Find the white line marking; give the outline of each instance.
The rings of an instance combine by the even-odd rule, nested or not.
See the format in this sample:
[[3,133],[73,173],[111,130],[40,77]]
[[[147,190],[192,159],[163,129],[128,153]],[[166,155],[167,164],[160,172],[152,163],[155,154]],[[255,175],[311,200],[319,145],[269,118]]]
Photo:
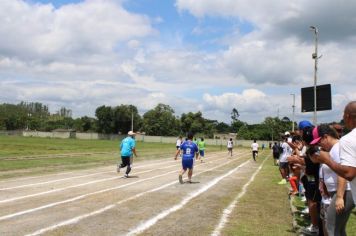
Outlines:
[[[148,178],[133,182],[132,183],[117,187],[111,188],[106,189],[86,194],[62,201],[56,202],[39,207],[26,210],[7,215],[2,216],[0,217],[0,221],[9,219],[18,216],[30,213],[48,208],[67,203],[82,199],[89,196],[102,193],[113,190],[119,189],[123,187],[125,187],[144,181],[149,180],[156,177],[150,177],[152,178]],[[165,167],[159,169],[165,169],[176,165],[172,165],[172,166]],[[169,172],[167,173],[172,173],[173,172]],[[217,159],[217,161],[219,160],[221,159]],[[142,172],[146,172],[148,171],[144,171]],[[172,171],[175,172],[177,171]],[[160,174],[159,177],[161,176]]]
[[248,160],[231,170],[227,173],[223,175],[216,178],[198,190],[190,194],[179,203],[168,209],[164,211],[152,218],[142,223],[135,228],[130,231],[127,235],[129,236],[132,235],[136,235],[146,230],[157,223],[160,220],[164,218],[170,214],[181,209],[183,207],[191,200],[196,197],[205,192],[209,189],[214,186],[223,179],[230,175],[243,166],[252,161]]
[[[176,180],[156,188],[137,194],[127,199],[122,200],[104,207],[93,212],[86,214],[81,215],[73,218],[53,225],[36,231],[36,232],[29,234],[25,235],[28,236],[33,236],[42,234],[46,232],[51,231],[64,226],[77,223],[82,220],[89,217],[100,214],[115,207],[128,201],[136,199],[144,195],[149,193],[158,191],[165,188],[175,184],[177,184],[177,180]],[[228,164],[231,162],[240,159],[234,159],[236,160],[231,160],[227,162],[196,174],[193,176],[196,176],[223,166]]]
[[265,159],[251,177],[249,181],[243,186],[242,190],[235,198],[230,204],[227,208],[225,208],[221,217],[219,223],[215,228],[211,235],[212,236],[220,236],[221,234],[221,230],[226,226],[224,225],[228,222],[228,218],[232,212],[239,200],[246,192],[248,187],[254,180],[256,175],[258,174],[268,157],[265,158]]
[[[90,174],[81,175],[64,178],[60,179],[43,182],[36,183],[23,185],[11,187],[3,188],[0,189],[0,191],[21,188],[29,187],[38,185],[42,185],[52,183],[68,180],[79,178],[82,178],[90,176],[108,173],[111,173],[115,170],[110,170],[112,171],[106,171],[98,172]],[[139,165],[135,166],[135,169],[141,169],[146,167],[153,166],[158,164],[162,164],[167,163],[174,162],[174,160],[169,160],[171,161],[164,161],[156,163],[151,163],[144,165]],[[42,175],[44,176],[29,177],[28,179],[34,178],[38,178],[43,177],[48,175]],[[65,172],[68,173],[76,173],[74,172]],[[106,170],[109,167],[105,167]],[[56,174],[54,175],[58,175],[60,174]],[[114,167],[110,168],[113,169],[113,168]]]

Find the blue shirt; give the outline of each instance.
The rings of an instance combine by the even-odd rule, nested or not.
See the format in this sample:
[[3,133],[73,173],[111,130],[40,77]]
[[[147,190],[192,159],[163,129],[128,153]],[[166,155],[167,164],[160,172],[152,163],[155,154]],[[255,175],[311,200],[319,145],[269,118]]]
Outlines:
[[120,143],[121,156],[126,157],[130,157],[132,154],[132,149],[136,148],[135,147],[135,140],[131,137],[126,137],[126,138],[122,140],[121,145]]
[[194,159],[195,153],[196,153],[200,150],[198,150],[198,146],[193,142],[190,140],[183,142],[180,147],[180,148],[183,152],[182,160],[183,159]]

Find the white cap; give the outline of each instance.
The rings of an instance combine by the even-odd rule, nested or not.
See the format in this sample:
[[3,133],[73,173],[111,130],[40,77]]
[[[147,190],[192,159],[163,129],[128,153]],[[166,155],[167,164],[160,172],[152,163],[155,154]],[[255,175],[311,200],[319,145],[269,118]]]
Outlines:
[[285,136],[289,136],[290,134],[287,130],[284,134]]
[[132,136],[136,134],[132,131],[129,131],[128,134],[130,136]]

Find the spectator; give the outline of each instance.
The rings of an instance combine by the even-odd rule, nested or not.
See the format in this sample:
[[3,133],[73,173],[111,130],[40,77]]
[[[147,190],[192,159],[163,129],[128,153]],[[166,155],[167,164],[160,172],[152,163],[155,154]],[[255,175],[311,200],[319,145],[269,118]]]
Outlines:
[[356,202],[356,144],[355,139],[356,141],[356,101],[352,101],[345,106],[343,118],[346,127],[352,131],[340,139],[340,165],[336,162],[329,158],[329,154],[321,150],[320,155],[314,155],[313,158],[321,163],[325,163],[327,165],[340,176],[350,181],[352,194],[354,202],[355,204]]
[[[326,212],[326,228],[329,235],[346,235],[346,225],[349,217],[354,206],[352,195],[350,189],[350,185],[344,178],[340,177],[326,165],[322,163],[321,168],[323,174],[324,180],[323,182],[327,190],[327,196],[330,196],[332,199],[328,208]],[[314,145],[319,144],[323,150],[329,152],[329,158],[338,163],[340,162],[339,151],[339,146],[338,133],[332,128],[328,125],[324,124],[314,128],[313,132],[313,136],[314,140],[310,143]]]
[[276,142],[275,141],[273,147],[272,145],[272,150],[274,161],[274,165],[278,165],[278,161],[280,153],[280,147],[278,143]]

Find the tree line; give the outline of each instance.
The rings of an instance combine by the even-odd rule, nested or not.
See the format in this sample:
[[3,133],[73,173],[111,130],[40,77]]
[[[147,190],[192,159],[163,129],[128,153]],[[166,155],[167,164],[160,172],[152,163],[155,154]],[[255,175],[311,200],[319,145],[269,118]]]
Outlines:
[[107,134],[125,134],[130,130],[132,125],[134,131],[144,132],[148,135],[163,136],[172,136],[185,135],[189,130],[198,136],[212,138],[214,134],[225,133],[237,133],[237,139],[249,139],[268,140],[277,139],[282,132],[291,129],[292,125],[291,121],[286,117],[280,119],[277,117],[266,117],[262,123],[258,124],[249,124],[240,120],[240,116],[237,109],[233,108],[231,112],[231,123],[226,123],[204,118],[201,111],[184,113],[179,116],[175,115],[174,109],[168,105],[164,104],[159,104],[154,108],[148,111],[141,116],[136,106],[132,105],[107,106],[103,105],[95,109],[95,118],[85,116],[78,118],[72,118],[72,111],[64,107],[52,114],[49,111],[49,107],[41,103],[34,102],[28,103],[22,102],[18,104],[0,104],[0,130],[17,130],[22,129],[26,130],[49,131],[57,129],[71,129],[81,132],[97,132]]

